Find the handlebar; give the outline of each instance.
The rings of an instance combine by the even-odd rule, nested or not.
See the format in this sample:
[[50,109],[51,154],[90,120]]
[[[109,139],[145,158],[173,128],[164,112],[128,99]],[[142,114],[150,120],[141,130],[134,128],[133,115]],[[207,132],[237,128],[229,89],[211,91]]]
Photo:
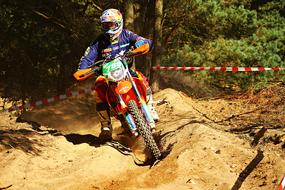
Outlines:
[[126,52],[125,54],[116,56],[115,58],[107,58],[100,60],[96,62],[95,62],[89,66],[88,67],[88,68],[92,68],[94,67],[103,65],[105,63],[113,60],[119,58],[123,59],[129,57],[136,56],[132,53]]
[[100,60],[92,64],[87,68],[85,69],[79,70],[76,72],[75,72],[73,76],[78,80],[84,80],[86,79],[98,71],[98,67],[100,67],[105,63],[108,61],[115,60],[113,59],[119,58],[123,59],[125,58],[137,56],[147,53],[149,50],[150,49],[149,44],[144,44],[135,49],[125,53],[126,54],[116,56],[116,57],[111,59],[109,58],[105,58],[107,59]]
[[127,57],[131,57],[129,55],[125,54],[123,55],[119,55],[115,58],[112,59],[108,58],[101,60],[98,61],[89,66],[87,67],[89,68],[79,70],[74,73],[73,75],[76,79],[77,80],[82,81],[80,80],[84,80],[88,78],[92,75],[99,71],[100,71],[100,67],[107,62],[108,62],[117,58],[122,58],[122,59]]

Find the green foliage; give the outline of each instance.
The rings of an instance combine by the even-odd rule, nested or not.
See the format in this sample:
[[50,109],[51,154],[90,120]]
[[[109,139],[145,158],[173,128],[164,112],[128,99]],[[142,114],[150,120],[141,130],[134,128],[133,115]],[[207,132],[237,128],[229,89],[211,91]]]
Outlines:
[[[284,3],[276,1],[269,2],[258,6],[258,12],[252,8],[254,1],[227,1],[211,0],[203,1],[196,0],[189,2],[183,1],[184,3],[179,9],[188,13],[187,18],[181,19],[181,13],[170,15],[168,26],[174,21],[182,23],[177,26],[175,34],[172,39],[177,43],[167,43],[166,54],[162,60],[169,65],[204,66],[228,66],[251,67],[285,67],[284,55],[285,43],[285,19],[280,14],[280,10],[284,9]],[[283,71],[277,72],[270,71],[264,72],[237,73],[227,72],[213,72],[205,71],[203,72],[188,72],[195,78],[225,89],[238,90],[243,90],[252,87],[259,89],[263,87],[272,81],[284,81],[285,75]],[[178,9],[169,7],[168,11]],[[190,39],[185,41],[180,39]]]
[[18,1],[9,1],[1,4],[0,12],[1,38],[0,56],[2,61],[0,63],[1,70],[0,75],[3,91],[2,97],[9,97],[13,99],[36,99],[64,92],[67,87],[75,81],[72,77],[72,73],[76,70],[78,62],[85,48],[90,42],[89,36],[94,36],[99,28],[94,26],[96,22],[90,18],[85,18],[84,14],[74,11],[80,7],[80,5],[66,1],[59,1],[55,0],[47,1],[43,0],[37,1],[33,0],[28,2]]
[[[118,8],[124,13],[124,1],[107,0],[103,1],[91,0],[27,0],[0,1],[0,60],[0,85],[1,96],[15,99],[36,99],[64,92],[74,81],[72,74],[77,68],[78,63],[86,48],[95,37],[101,32],[99,17],[105,8]],[[248,0],[164,0],[163,35],[163,65],[208,66],[236,66],[259,67],[285,67],[285,1],[273,0],[268,1]],[[241,72],[237,73],[227,72],[189,72],[189,75],[198,80],[226,89],[242,90],[251,87],[258,89],[273,81],[285,81],[284,71],[276,72]],[[135,15],[135,31],[144,36],[151,38],[154,13],[154,1],[142,0],[133,0]]]

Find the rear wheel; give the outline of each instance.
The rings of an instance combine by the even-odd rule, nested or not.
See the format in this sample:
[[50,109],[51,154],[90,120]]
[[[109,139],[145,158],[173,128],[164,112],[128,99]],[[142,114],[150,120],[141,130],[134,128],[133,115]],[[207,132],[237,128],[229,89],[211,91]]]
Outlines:
[[135,101],[134,100],[130,100],[128,104],[129,111],[133,118],[137,126],[136,126],[139,133],[143,138],[146,146],[148,150],[157,161],[161,156],[161,154],[159,149],[153,137],[149,127],[147,125],[145,119],[139,109]]

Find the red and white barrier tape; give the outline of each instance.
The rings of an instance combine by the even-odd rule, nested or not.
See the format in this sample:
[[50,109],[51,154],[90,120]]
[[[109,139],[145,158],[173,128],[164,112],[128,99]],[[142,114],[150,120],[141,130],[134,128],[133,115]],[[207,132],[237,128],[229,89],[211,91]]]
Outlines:
[[278,190],[284,190],[285,188],[285,177],[282,178],[284,179],[282,179],[278,188]]
[[26,109],[39,106],[41,105],[66,99],[66,98],[78,96],[84,94],[90,94],[92,90],[91,88],[88,88],[84,89],[80,89],[77,91],[70,91],[65,94],[60,95],[49,98],[45,98],[41,100],[34,102],[28,103],[24,105],[18,106],[13,106],[10,108],[3,111],[9,112],[13,111]]
[[[156,66],[151,68],[154,70],[174,71],[178,70],[183,71],[189,70],[190,71],[200,70],[199,71],[207,70],[214,71],[278,71],[285,70],[285,68],[278,68],[254,67],[184,67],[178,67],[176,66],[172,67],[160,66]],[[83,89],[76,91],[67,92],[66,94],[55,96],[50,98],[42,99],[42,100],[30,103],[20,106],[14,106],[8,109],[9,110],[3,110],[10,112],[16,110],[21,110],[26,109],[53,102],[65,99],[68,97],[79,96],[77,95],[91,93],[92,89],[91,88],[89,89]]]
[[194,71],[198,70],[201,71],[205,70],[214,71],[278,71],[285,70],[285,68],[281,68],[277,67],[273,68],[261,67],[179,67],[175,66],[171,67],[161,66],[156,66],[151,68],[154,70],[158,70],[171,71],[178,71],[176,70],[183,71],[187,71],[185,70]]

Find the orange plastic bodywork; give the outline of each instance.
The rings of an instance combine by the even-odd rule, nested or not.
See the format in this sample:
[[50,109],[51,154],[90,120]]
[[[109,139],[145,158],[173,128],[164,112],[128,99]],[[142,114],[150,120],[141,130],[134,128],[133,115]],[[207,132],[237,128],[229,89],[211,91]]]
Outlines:
[[[117,85],[113,86],[114,85],[110,85],[107,91],[106,96],[107,101],[110,106],[113,107],[114,110],[116,114],[113,116],[117,117],[115,116],[119,113],[124,113],[126,110],[127,109],[120,104],[119,103],[116,96],[117,90]],[[134,100],[138,103],[136,104],[140,104],[139,100],[138,100],[131,85],[131,89],[129,89],[126,93],[122,94],[121,95],[122,98],[126,105],[127,105],[130,100]],[[146,87],[141,77],[137,78],[133,77],[135,78],[133,78],[139,91],[141,95],[143,100],[146,100]]]
[[124,80],[122,81],[121,81],[118,83],[116,88],[115,89],[116,93],[121,94],[125,94],[132,88],[132,84],[128,81]]
[[[144,84],[142,79],[138,78],[133,78],[135,83],[136,83],[137,88],[140,93],[143,100],[146,100],[146,86]],[[135,90],[129,90],[128,93],[124,94],[122,94],[122,96],[123,100],[127,103],[131,100],[135,100],[139,106],[140,102],[140,100],[138,100],[134,91]]]
[[[89,77],[95,73],[89,71],[93,70],[90,68],[86,69],[79,70],[72,75],[77,79],[75,80],[79,80],[79,81],[87,79]],[[86,73],[91,72],[88,74]]]

